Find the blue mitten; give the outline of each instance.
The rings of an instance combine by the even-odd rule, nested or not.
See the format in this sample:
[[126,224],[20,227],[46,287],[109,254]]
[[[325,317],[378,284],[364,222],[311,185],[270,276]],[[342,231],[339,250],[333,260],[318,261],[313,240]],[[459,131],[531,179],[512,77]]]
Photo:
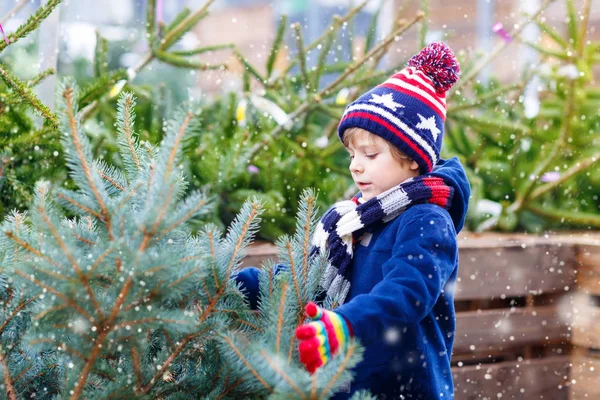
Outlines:
[[[257,310],[260,291],[259,290],[259,277],[262,272],[259,268],[253,267],[247,267],[240,270],[231,276],[230,279],[234,279],[239,285],[241,290],[249,304],[252,310]],[[275,276],[280,272],[288,269],[288,267],[281,264],[279,264],[274,267],[273,276]]]

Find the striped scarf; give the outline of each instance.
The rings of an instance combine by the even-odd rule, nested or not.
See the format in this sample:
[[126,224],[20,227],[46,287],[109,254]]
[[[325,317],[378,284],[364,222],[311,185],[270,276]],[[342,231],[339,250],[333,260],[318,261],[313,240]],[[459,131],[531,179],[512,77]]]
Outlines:
[[377,223],[387,223],[398,216],[412,205],[425,203],[436,204],[449,210],[454,189],[444,183],[442,178],[429,175],[423,175],[418,177],[409,179],[371,199],[361,203],[359,195],[350,200],[342,201],[335,204],[325,213],[318,224],[312,239],[312,255],[328,252],[328,262],[320,282],[321,289],[338,304],[343,304],[350,290],[349,271],[353,256],[354,234]]

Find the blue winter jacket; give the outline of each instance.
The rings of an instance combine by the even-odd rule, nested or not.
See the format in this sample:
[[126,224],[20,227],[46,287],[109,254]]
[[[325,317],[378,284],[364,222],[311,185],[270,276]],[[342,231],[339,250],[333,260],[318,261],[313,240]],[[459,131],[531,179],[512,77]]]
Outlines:
[[[350,278],[351,290],[345,303],[336,309],[352,326],[354,335],[365,347],[364,359],[353,370],[355,376],[348,392],[339,392],[334,399],[347,399],[357,390],[366,389],[384,399],[452,399],[454,395],[450,363],[455,330],[455,314],[453,302],[453,290],[458,268],[457,234],[463,227],[470,194],[470,187],[463,167],[456,157],[438,162],[432,174],[442,178],[455,189],[450,211],[436,205],[426,204],[412,206],[392,221],[373,226],[359,238],[355,246]],[[240,281],[248,288],[253,285],[249,270]]]
[[[452,399],[454,395],[450,362],[455,331],[454,286],[458,269],[458,252],[456,235],[462,229],[470,195],[470,188],[464,169],[457,158],[440,161],[432,174],[442,178],[455,189],[450,211],[433,204],[414,205],[389,223],[375,226],[359,238],[355,246],[351,277],[351,289],[346,303],[336,309],[353,327],[354,334],[365,347],[364,360],[354,368],[355,377],[349,392],[365,389],[389,399]],[[334,398],[339,399],[349,398],[349,394],[341,393]]]

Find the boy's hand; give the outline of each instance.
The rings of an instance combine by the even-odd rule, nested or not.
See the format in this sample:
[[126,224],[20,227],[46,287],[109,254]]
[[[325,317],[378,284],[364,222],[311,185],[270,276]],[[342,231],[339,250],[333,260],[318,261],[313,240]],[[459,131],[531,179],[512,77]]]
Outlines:
[[314,373],[316,369],[325,364],[337,353],[339,349],[345,347],[351,335],[351,328],[344,318],[335,312],[326,310],[318,306],[315,303],[311,302],[306,305],[305,310],[308,317],[312,319],[312,322],[299,326],[296,330],[296,337],[300,340],[299,347],[299,354],[300,360],[305,366],[310,373]]

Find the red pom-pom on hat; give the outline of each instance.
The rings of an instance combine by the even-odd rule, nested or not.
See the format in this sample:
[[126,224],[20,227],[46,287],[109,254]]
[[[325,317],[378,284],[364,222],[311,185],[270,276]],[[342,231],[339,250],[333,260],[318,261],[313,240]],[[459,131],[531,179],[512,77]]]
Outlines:
[[446,92],[458,81],[460,74],[460,67],[458,61],[450,48],[444,42],[435,42],[427,46],[409,60],[408,65],[420,70],[432,80],[434,86],[438,92]]

